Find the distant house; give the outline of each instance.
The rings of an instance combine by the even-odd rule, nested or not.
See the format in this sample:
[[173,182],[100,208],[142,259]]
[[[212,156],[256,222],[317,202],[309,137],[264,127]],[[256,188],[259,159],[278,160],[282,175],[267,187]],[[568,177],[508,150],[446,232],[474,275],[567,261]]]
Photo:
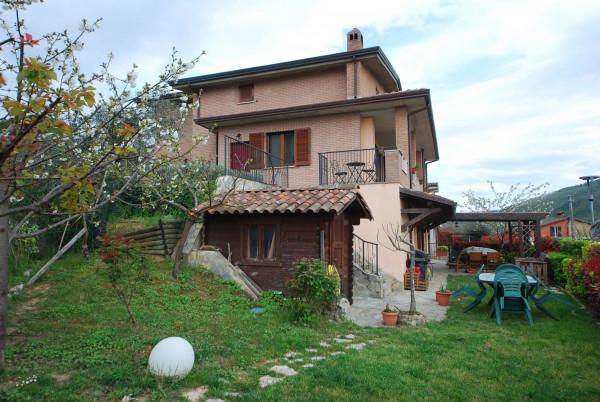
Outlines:
[[571,218],[563,213],[558,213],[557,216],[543,220],[541,223],[541,229],[542,237],[550,237],[554,238],[569,237],[580,239],[589,238],[590,236],[591,223],[582,219],[574,218],[572,224],[570,224]]

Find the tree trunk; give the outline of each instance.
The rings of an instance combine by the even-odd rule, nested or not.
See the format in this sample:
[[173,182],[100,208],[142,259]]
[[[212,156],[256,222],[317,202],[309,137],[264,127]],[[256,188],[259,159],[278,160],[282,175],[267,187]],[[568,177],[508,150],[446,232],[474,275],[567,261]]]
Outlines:
[[[8,216],[0,216],[0,369],[4,369],[5,361],[4,357],[5,355],[6,338],[8,315],[8,287],[9,265],[9,220]],[[8,184],[3,181],[0,184],[0,199],[4,199],[8,191]],[[9,209],[9,202],[7,198],[4,202],[0,203],[0,213]]]
[[182,251],[194,221],[186,218],[185,222],[180,239],[179,240],[176,245],[174,255],[175,264],[172,272],[172,276],[176,279],[179,275],[182,257]]
[[82,248],[83,254],[86,259],[89,259],[90,255],[89,248],[88,242],[89,244],[89,232],[86,218],[86,214],[82,216],[83,220],[83,227],[85,231],[83,236],[82,243]]
[[410,289],[411,299],[410,303],[409,314],[414,314],[416,313],[416,309],[415,286],[415,280],[414,276],[415,270],[414,271],[415,265],[415,253],[412,249],[409,255],[411,259],[410,268]]

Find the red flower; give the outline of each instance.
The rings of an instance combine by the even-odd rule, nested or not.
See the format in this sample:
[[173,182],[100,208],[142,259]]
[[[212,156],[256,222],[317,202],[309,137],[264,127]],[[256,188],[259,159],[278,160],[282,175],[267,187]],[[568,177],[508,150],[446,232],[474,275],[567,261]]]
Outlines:
[[24,37],[21,37],[21,42],[26,45],[32,46],[32,47],[39,44],[39,40],[34,40],[31,34],[27,33],[26,33]]

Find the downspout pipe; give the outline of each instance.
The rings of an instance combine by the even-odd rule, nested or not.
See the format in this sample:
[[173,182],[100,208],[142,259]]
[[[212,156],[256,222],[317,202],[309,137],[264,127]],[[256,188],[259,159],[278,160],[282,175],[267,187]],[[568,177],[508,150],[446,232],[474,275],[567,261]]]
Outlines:
[[408,145],[409,177],[409,186],[411,190],[413,187],[413,181],[411,169],[412,169],[412,154],[411,150],[412,150],[411,142],[413,124],[411,123],[412,119],[411,120],[412,116],[423,111],[428,110],[429,106],[428,102],[425,107],[418,109],[408,113],[407,117],[408,117],[409,130],[408,131]]

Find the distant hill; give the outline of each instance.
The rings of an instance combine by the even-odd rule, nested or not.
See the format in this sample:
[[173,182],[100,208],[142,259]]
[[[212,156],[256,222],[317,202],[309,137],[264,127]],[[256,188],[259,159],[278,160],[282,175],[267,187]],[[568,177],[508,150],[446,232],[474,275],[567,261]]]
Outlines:
[[[574,217],[586,220],[591,222],[591,216],[588,198],[588,192],[586,184],[582,184],[563,188],[547,194],[547,199],[552,202],[553,207],[551,216],[555,216],[557,212],[563,211],[567,215],[569,212],[569,206],[568,199],[569,195],[573,196],[573,205]],[[600,218],[600,182],[595,182],[593,185],[594,201],[594,208],[596,221]]]

